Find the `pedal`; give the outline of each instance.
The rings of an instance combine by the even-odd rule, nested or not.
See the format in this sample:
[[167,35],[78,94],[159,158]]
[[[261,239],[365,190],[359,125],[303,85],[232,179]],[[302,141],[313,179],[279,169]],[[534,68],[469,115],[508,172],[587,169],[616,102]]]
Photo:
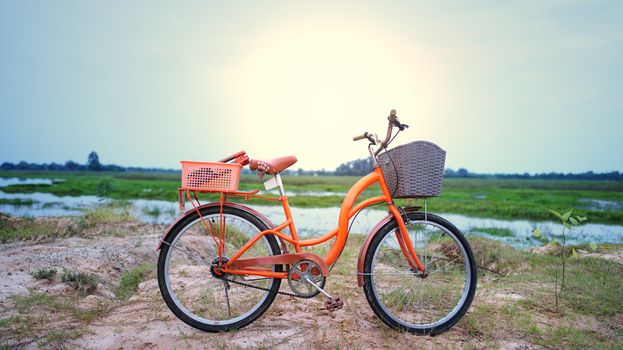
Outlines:
[[325,306],[328,311],[333,312],[334,312],[343,308],[344,303],[340,298],[339,296],[335,298],[327,298],[329,299],[325,301]]
[[312,286],[327,297],[327,299],[325,302],[325,306],[328,311],[333,312],[343,308],[344,303],[338,295],[334,298],[323,289],[313,282],[309,277],[305,276],[302,277]]

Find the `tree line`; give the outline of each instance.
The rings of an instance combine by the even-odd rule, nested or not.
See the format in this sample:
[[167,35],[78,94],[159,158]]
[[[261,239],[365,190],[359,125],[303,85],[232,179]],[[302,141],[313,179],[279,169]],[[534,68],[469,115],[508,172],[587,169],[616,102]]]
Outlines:
[[176,172],[177,170],[157,168],[124,167],[112,164],[102,164],[96,151],[93,151],[88,154],[86,164],[81,164],[72,160],[67,161],[63,164],[53,162],[51,163],[43,163],[41,164],[22,161],[18,163],[4,162],[0,165],[0,170],[40,171],[86,171],[109,172],[164,172]]
[[[0,166],[0,170],[41,171],[85,171],[148,172],[159,172],[174,173],[180,171],[173,169],[129,167],[124,167],[112,164],[106,165],[101,163],[97,153],[93,151],[88,154],[86,163],[82,164],[69,160],[63,164],[55,163],[47,163],[39,164],[22,161],[18,163],[3,162]],[[558,173],[554,172],[533,174],[525,173],[497,174],[484,174],[474,173],[464,168],[455,169],[447,168],[444,172],[444,178],[488,178],[511,179],[544,179],[567,180],[594,180],[623,181],[623,173],[616,171],[601,173],[590,171],[582,173]],[[301,169],[284,171],[285,175],[340,176],[364,176],[373,170],[370,158],[363,158],[350,161],[339,165],[334,171],[326,170],[307,170]],[[251,173],[251,171],[245,168],[242,173]]]
[[[597,173],[590,171],[579,173],[559,173],[555,172],[531,174],[527,173],[495,174],[484,174],[474,173],[464,168],[459,168],[457,171],[447,167],[444,172],[444,178],[489,178],[512,179],[544,179],[567,180],[596,180],[619,181],[623,181],[623,173],[616,171],[601,173]],[[339,165],[332,175],[345,176],[362,176],[367,174],[372,171],[372,164],[370,158],[364,158],[351,161]]]

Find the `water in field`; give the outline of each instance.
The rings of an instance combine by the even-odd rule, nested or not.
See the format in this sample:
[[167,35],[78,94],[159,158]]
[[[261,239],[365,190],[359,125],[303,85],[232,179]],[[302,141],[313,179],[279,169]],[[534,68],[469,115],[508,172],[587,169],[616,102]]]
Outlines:
[[[286,191],[285,193],[288,197],[305,196],[339,196],[344,197],[346,194],[346,192],[319,191],[318,191]],[[276,190],[269,190],[271,191],[267,191],[267,193],[273,195],[278,196],[279,192]]]
[[623,210],[623,205],[616,201],[583,198],[579,200],[583,205],[584,209],[599,211],[616,211]]
[[[532,238],[533,228],[539,228],[546,239],[558,238],[562,226],[554,222],[534,222],[526,220],[507,220],[471,217],[457,214],[439,214],[453,223],[465,234],[482,236],[502,241],[519,248],[541,245],[542,243]],[[0,212],[15,216],[74,216],[81,215],[87,210],[103,203],[100,199],[94,196],[57,196],[47,193],[5,193],[0,191]],[[337,226],[340,208],[294,208],[292,212],[300,237],[317,237],[325,234]],[[129,200],[131,213],[143,222],[164,224],[173,222],[179,213],[178,202],[139,199]],[[591,242],[600,243],[623,243],[623,226],[587,223],[568,232],[567,237],[568,244],[575,244]],[[351,232],[359,234],[367,234],[381,220],[388,215],[385,210],[367,209],[359,214],[352,225]],[[284,215],[281,206],[260,206],[252,205],[251,207],[265,215],[274,223],[278,224],[284,221]],[[187,203],[187,210],[192,207]]]
[[[536,222],[525,220],[508,220],[472,217],[456,214],[446,214],[437,214],[451,222],[465,234],[481,236],[501,241],[519,248],[542,245],[542,242],[532,238],[532,231],[536,228],[540,229],[544,238],[560,240],[561,225],[554,222]],[[292,208],[292,213],[300,235],[315,237],[325,234],[337,226],[340,208]],[[592,242],[599,243],[623,243],[623,226],[616,225],[596,224],[587,224],[577,227],[566,233],[568,244],[576,244]],[[367,234],[372,230],[377,223],[388,215],[387,211],[366,209],[360,213],[352,225],[351,232]],[[267,216],[275,223],[280,223],[285,219],[281,207],[261,206],[251,206],[256,210]],[[484,228],[495,228],[510,232],[509,236],[501,236],[480,231]]]
[[50,216],[54,217],[61,216],[70,216],[81,215],[83,211],[96,205],[102,202],[95,196],[58,196],[48,193],[34,192],[36,193],[5,193],[0,190],[0,212],[15,216]]
[[44,178],[0,178],[0,187],[4,187],[14,185],[40,184],[52,185],[54,183],[53,180]]

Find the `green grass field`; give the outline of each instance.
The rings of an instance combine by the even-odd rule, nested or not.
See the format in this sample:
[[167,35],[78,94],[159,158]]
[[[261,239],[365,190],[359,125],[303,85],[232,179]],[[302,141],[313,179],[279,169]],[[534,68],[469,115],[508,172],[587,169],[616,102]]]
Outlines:
[[[623,224],[623,182],[588,181],[525,180],[480,179],[445,179],[441,196],[428,201],[428,207],[431,212],[453,213],[492,218],[548,220],[552,219],[546,208],[561,210],[575,208],[577,214],[589,217],[591,222],[600,223]],[[5,193],[18,193],[44,192],[61,196],[98,195],[98,185],[105,179],[114,187],[108,196],[117,199],[153,199],[173,201],[177,200],[177,189],[180,185],[179,174],[141,173],[50,172],[0,172],[0,177],[38,178],[61,179],[65,180],[51,185],[14,185],[0,188]],[[284,176],[283,181],[288,192],[336,192],[335,195],[320,196],[300,195],[290,197],[290,202],[293,206],[306,207],[324,207],[339,206],[343,197],[337,193],[344,193],[357,181],[357,177],[328,176],[324,177],[302,176]],[[263,185],[255,175],[243,175],[239,186],[240,190],[263,189]],[[606,201],[615,207],[606,210],[590,207],[593,200]],[[399,205],[419,205],[419,202],[412,200],[398,200]],[[364,192],[363,198],[376,195],[380,191],[376,189]],[[257,204],[279,204],[277,202],[253,200]]]

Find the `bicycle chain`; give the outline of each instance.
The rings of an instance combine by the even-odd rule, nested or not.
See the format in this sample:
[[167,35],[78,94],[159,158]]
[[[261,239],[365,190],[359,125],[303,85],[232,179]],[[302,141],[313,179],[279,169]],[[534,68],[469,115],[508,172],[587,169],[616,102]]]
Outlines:
[[[249,287],[255,289],[262,290],[270,292],[271,291],[270,289],[257,286],[242,282],[226,278],[227,277],[221,276],[220,275],[219,279],[229,282],[230,282],[247,287]],[[293,293],[285,292],[281,291],[277,291],[277,293],[283,295],[296,297],[304,299],[309,299],[314,297],[317,295],[309,296],[301,296],[297,294]]]

